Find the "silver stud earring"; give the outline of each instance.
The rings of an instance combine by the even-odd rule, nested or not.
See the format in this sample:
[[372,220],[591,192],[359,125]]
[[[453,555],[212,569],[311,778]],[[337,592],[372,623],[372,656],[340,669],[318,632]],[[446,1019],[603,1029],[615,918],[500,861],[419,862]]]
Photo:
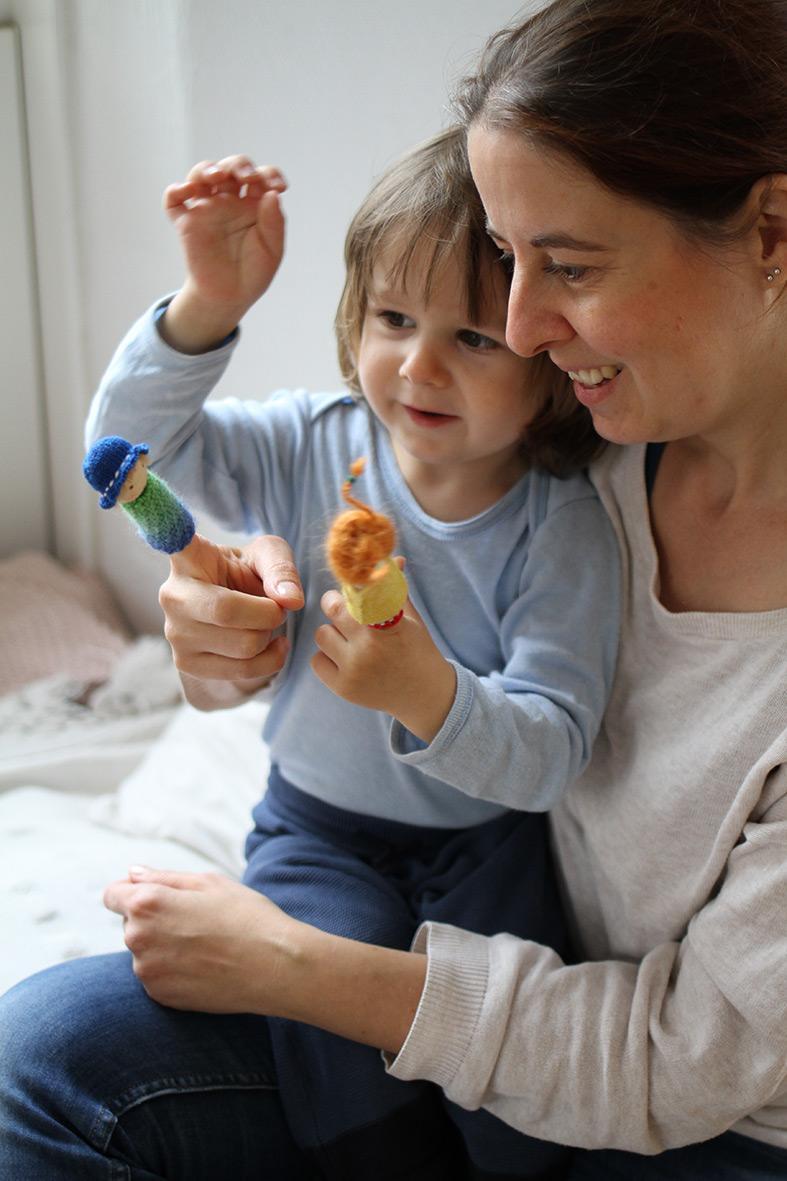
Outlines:
[[778,276],[782,273],[780,267],[775,267],[767,273],[766,277],[768,282],[774,282],[777,276]]

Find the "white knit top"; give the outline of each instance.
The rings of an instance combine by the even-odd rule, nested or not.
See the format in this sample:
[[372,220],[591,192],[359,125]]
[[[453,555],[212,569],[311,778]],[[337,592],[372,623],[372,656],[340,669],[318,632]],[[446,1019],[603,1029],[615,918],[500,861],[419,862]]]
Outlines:
[[390,1070],[399,1078],[428,1078],[440,1084],[451,1099],[470,1109],[481,1105],[532,1136],[591,1148],[614,1147],[648,1153],[712,1137],[730,1128],[787,1149],[787,609],[756,613],[670,613],[659,603],[657,559],[645,493],[643,447],[608,450],[593,475],[619,537],[624,565],[624,605],[620,654],[613,691],[589,767],[553,813],[553,831],[566,893],[588,962],[567,967],[548,949],[504,935],[489,939],[430,923],[419,931],[415,947],[430,954],[427,984],[410,1035]]

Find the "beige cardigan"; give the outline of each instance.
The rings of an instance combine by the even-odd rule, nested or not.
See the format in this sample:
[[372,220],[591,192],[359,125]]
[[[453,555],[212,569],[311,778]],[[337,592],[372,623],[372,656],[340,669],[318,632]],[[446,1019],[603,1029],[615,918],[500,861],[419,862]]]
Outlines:
[[624,571],[624,607],[619,664],[605,722],[588,768],[553,814],[553,833],[567,895],[588,962],[566,967],[549,949],[504,935],[488,939],[432,923],[419,930],[414,947],[430,955],[426,988],[407,1041],[389,1069],[401,1079],[426,1078],[442,1086],[449,1098],[470,1109],[482,1106],[529,1135],[588,1148],[613,1147],[647,1154],[712,1137],[730,1128],[787,1149],[787,609],[761,613],[669,613],[656,598],[658,572],[645,495],[643,447],[608,450],[592,474],[621,541]]

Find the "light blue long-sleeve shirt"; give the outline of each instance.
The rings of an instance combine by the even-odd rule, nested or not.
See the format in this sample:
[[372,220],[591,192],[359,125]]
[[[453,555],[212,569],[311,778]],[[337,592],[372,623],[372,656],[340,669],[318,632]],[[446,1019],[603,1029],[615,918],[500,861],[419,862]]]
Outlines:
[[[292,545],[304,585],[305,608],[289,616],[290,655],[263,732],[273,758],[288,781],[324,801],[358,813],[429,826],[453,828],[484,822],[508,808],[540,811],[550,808],[586,765],[610,691],[616,657],[620,607],[619,558],[612,527],[589,482],[581,475],[562,480],[531,470],[494,506],[467,521],[443,522],[424,514],[401,476],[387,435],[366,406],[343,393],[282,392],[265,401],[204,401],[227,367],[236,340],[206,354],[191,357],[174,351],[159,336],[151,310],[138,321],[120,345],[94,399],[86,428],[87,445],[106,433],[149,443],[153,466],[194,509],[205,511],[230,530],[281,534]],[[333,695],[310,670],[314,630],[325,621],[319,606],[322,594],[335,584],[325,558],[324,541],[330,522],[345,507],[340,490],[352,459],[368,457],[360,498],[394,518],[398,536],[397,552],[405,554],[411,598],[442,653],[454,663],[457,675],[456,699],[440,731],[427,747],[386,715],[350,704]]]

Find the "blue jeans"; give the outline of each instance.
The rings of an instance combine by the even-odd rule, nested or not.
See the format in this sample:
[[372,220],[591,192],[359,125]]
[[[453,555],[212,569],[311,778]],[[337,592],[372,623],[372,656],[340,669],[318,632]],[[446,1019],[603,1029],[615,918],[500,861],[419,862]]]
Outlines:
[[[225,1181],[307,1181],[320,1175],[294,1143],[285,1120],[274,1070],[267,1019],[248,1015],[214,1015],[176,1011],[152,1002],[132,973],[129,954],[121,953],[73,961],[51,968],[18,984],[0,999],[0,1177],[5,1181]],[[441,1109],[439,1089],[432,1088],[434,1104],[425,1114],[420,1100],[413,1116],[404,1104],[401,1115],[409,1130],[419,1121],[422,1134],[403,1136],[404,1151],[395,1141],[385,1145],[377,1168],[374,1138],[359,1136],[342,1177],[366,1179],[368,1161],[375,1160],[374,1181],[453,1181],[463,1175],[458,1136]]]
[[[420,922],[432,919],[488,935],[503,931],[551,945],[566,959],[569,946],[549,849],[545,816],[510,812],[472,828],[444,830],[360,815],[321,801],[288,783],[273,765],[266,794],[254,810],[255,828],[247,840],[245,883],[274,900],[287,914],[337,935],[394,948],[407,949]],[[403,1161],[420,1158],[425,1143],[440,1135],[468,1160],[468,1175],[523,1181],[549,1181],[563,1177],[569,1150],[527,1137],[485,1112],[470,1112],[447,1102],[433,1085],[416,1082],[403,1083],[384,1073],[379,1052],[295,1021],[270,1021],[272,1051],[286,1120],[295,1140],[325,1181],[363,1181],[375,1175],[379,1153],[398,1153]]]
[[275,1082],[265,1018],[247,1016],[219,1016],[179,1012],[151,1002],[132,972],[130,956],[123,953],[73,961],[41,972],[11,989],[0,1001],[0,1177],[13,1181],[136,1181],[166,1178],[175,1181],[203,1181],[268,1176],[297,1181],[311,1176],[288,1134]]
[[[265,1018],[222,1016],[177,1012],[151,1002],[132,974],[129,956],[121,954],[74,961],[32,976],[0,998],[0,1177],[7,1181],[309,1181],[316,1176],[292,1143],[279,1100]],[[618,1152],[576,1152],[565,1181],[783,1181],[787,1176],[787,1152],[729,1133],[708,1142],[650,1157]],[[398,1176],[404,1181],[458,1181],[480,1177],[435,1136],[433,1156],[392,1172],[384,1152],[363,1177],[371,1181]]]

